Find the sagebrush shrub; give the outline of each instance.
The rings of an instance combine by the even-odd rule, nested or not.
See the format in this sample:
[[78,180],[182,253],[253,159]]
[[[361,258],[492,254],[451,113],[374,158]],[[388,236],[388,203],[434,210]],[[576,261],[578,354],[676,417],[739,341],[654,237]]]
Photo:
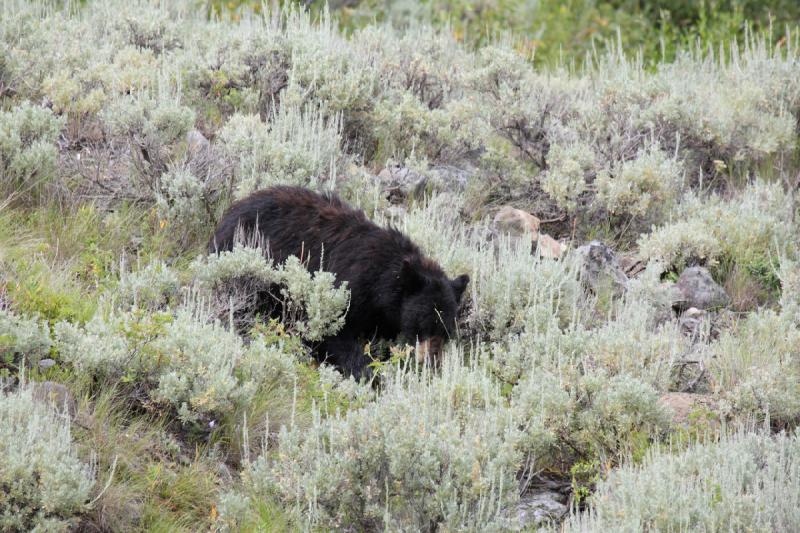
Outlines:
[[320,388],[324,393],[335,395],[345,400],[352,402],[363,402],[369,399],[373,399],[374,393],[370,383],[357,381],[351,376],[345,377],[333,366],[326,364],[322,364],[318,367]]
[[587,177],[592,177],[592,173],[595,172],[595,156],[591,148],[587,144],[578,142],[566,145],[554,144],[550,147],[549,158],[549,168],[542,178],[542,189],[553,198],[559,207],[572,211],[576,210],[578,198],[587,190]]
[[653,387],[629,375],[621,374],[610,378],[601,372],[584,377],[581,383],[582,397],[588,399],[588,405],[576,414],[578,421],[578,427],[575,438],[576,442],[586,450],[598,455],[602,461],[625,456],[642,450],[650,441],[666,435],[669,428],[670,418],[665,408],[658,403],[658,393]]
[[83,328],[67,322],[58,323],[54,329],[60,356],[67,362],[107,383],[121,380],[134,383],[156,401],[173,408],[184,423],[191,423],[229,411],[236,405],[244,405],[252,398],[261,383],[273,372],[284,374],[291,368],[295,356],[292,351],[285,351],[281,343],[267,342],[257,336],[247,346],[241,337],[208,316],[209,312],[202,302],[193,300],[171,312],[149,313],[138,310],[105,318],[98,314]]
[[297,520],[308,527],[332,528],[354,526],[366,528],[423,529],[429,528],[499,530],[505,523],[500,511],[517,497],[516,473],[523,457],[514,447],[520,435],[509,412],[501,405],[496,387],[479,368],[470,369],[455,363],[435,377],[422,377],[401,370],[389,376],[384,391],[376,400],[346,413],[315,414],[310,428],[288,427],[280,431],[275,452],[268,450],[245,471],[245,496],[256,501],[276,493],[294,513]]
[[200,256],[190,265],[190,269],[194,275],[197,282],[201,288],[210,288],[222,280],[244,277],[252,277],[267,283],[277,283],[279,279],[275,271],[272,260],[264,257],[263,252],[260,248],[237,243],[232,250],[206,256]]
[[36,320],[21,317],[7,309],[0,308],[0,358],[8,362],[12,362],[22,357],[34,362],[48,354],[52,343],[48,327]]
[[304,108],[283,104],[269,122],[263,122],[258,115],[233,115],[220,132],[221,145],[224,152],[235,162],[235,197],[241,198],[255,191],[272,185],[287,184],[310,186],[321,184],[329,177],[336,178],[331,173],[340,151],[340,125],[336,117],[328,118],[312,107]]
[[237,242],[232,251],[225,251],[215,255],[197,258],[192,264],[191,268],[200,287],[211,294],[219,313],[247,314],[271,312],[279,306],[284,320],[293,332],[310,341],[319,341],[324,337],[334,334],[343,326],[350,299],[346,282],[336,287],[334,274],[325,271],[309,272],[297,257],[290,257],[284,264],[274,267],[270,259],[265,259],[260,248],[245,246]]
[[345,317],[350,301],[350,295],[346,282],[337,287],[335,283],[335,275],[325,271],[309,272],[297,257],[292,256],[280,267],[281,283],[286,287],[281,292],[286,296],[289,309],[284,311],[290,316],[296,312],[299,316],[293,320],[293,328],[303,338],[310,341],[318,341],[337,332],[344,325]]
[[781,297],[780,301],[783,314],[793,320],[796,325],[800,325],[800,264],[787,258],[782,258],[780,265]]
[[324,13],[318,24],[312,24],[310,13],[294,9],[287,12],[285,20],[285,30],[282,34],[291,65],[286,93],[281,96],[283,101],[295,106],[310,101],[323,108],[324,114],[331,118],[341,113],[346,122],[357,120],[360,114],[369,109],[379,80],[374,64],[377,51],[354,46],[336,30],[333,20],[328,13]]
[[230,411],[234,403],[246,404],[256,391],[265,371],[270,368],[264,359],[275,359],[274,347],[268,347],[255,341],[246,347],[240,337],[217,322],[206,322],[204,318],[188,310],[180,310],[172,321],[165,326],[163,334],[154,340],[148,349],[165,359],[154,369],[157,374],[157,385],[151,394],[155,400],[165,402],[175,407],[181,420],[185,422],[196,421],[200,415]]
[[760,531],[792,531],[800,519],[800,490],[796,482],[800,464],[800,434],[786,435],[749,434],[741,432],[722,439],[719,443],[699,444],[681,453],[672,453],[663,447],[652,449],[641,466],[629,465],[610,473],[607,479],[601,482],[591,500],[590,508],[584,513],[573,512],[567,523],[566,531],[701,531],[743,530]]
[[481,151],[488,135],[486,124],[475,117],[475,106],[473,102],[458,100],[448,103],[440,108],[431,109],[408,91],[388,92],[376,105],[370,116],[370,121],[374,124],[373,131],[379,150],[376,156],[385,159],[390,157],[400,161],[410,160],[415,158],[437,163],[462,165]]
[[[480,95],[489,99],[489,122],[500,134],[517,148],[522,159],[534,165],[539,172],[546,170],[549,164],[551,146],[564,145],[580,140],[570,123],[576,114],[577,101],[584,97],[584,83],[559,76],[540,75],[520,67],[520,54],[510,50],[498,56],[499,64],[484,67],[474,83]],[[483,54],[482,59],[487,62],[494,62],[491,54]]]
[[232,32],[224,25],[209,26],[205,24],[198,25],[190,43],[200,49],[200,57],[181,57],[183,67],[190,77],[188,85],[193,100],[197,99],[197,105],[205,107],[210,119],[220,122],[234,113],[259,114],[264,120],[272,114],[288,82],[289,54],[282,34],[271,26],[265,26],[256,20],[242,20],[237,32]]
[[562,453],[562,447],[566,444],[564,440],[569,435],[574,424],[573,413],[577,407],[576,399],[568,392],[567,381],[557,375],[546,370],[542,369],[527,374],[514,386],[511,398],[510,406],[515,418],[519,421],[522,437],[519,443],[519,450],[527,455],[532,464],[531,470],[535,471],[549,467],[557,462]]
[[4,459],[0,463],[0,528],[4,531],[64,531],[77,524],[79,515],[86,510],[95,485],[95,468],[79,460],[72,438],[69,419],[34,399],[31,387],[24,385],[14,392],[0,392],[0,453]]
[[233,317],[237,329],[246,329],[251,326],[257,313],[271,312],[279,302],[280,296],[278,286],[280,277],[270,258],[265,260],[261,248],[236,244],[233,250],[196,258],[190,266],[197,287],[208,294],[219,317]]
[[149,310],[158,310],[175,301],[178,295],[180,287],[180,281],[177,273],[162,261],[154,261],[139,270],[128,272],[123,265],[121,271],[120,280],[115,293],[116,303],[126,308],[139,308]]
[[735,328],[722,333],[718,341],[710,347],[711,354],[707,365],[715,391],[723,398],[733,414],[746,419],[754,417],[761,420],[768,418],[775,424],[788,424],[800,421],[800,330],[790,313],[777,313],[771,310],[758,310],[738,323]]
[[722,252],[722,245],[706,224],[701,220],[692,218],[688,220],[681,220],[666,224],[649,234],[642,235],[639,240],[639,252],[642,256],[659,262],[665,270],[682,271],[684,267],[698,264],[702,265],[713,266],[717,265]]
[[98,313],[82,327],[64,320],[54,326],[54,336],[60,357],[65,361],[75,366],[79,370],[99,376],[120,376],[125,373],[135,353],[135,347],[130,345],[124,334],[124,327],[130,321],[136,324],[136,315],[128,314],[107,318]]
[[791,218],[791,205],[788,197],[779,184],[754,181],[732,198],[725,200],[717,196],[702,199],[695,195],[685,198],[674,214],[676,221],[656,228],[650,233],[641,236],[638,242],[641,256],[659,261],[667,270],[679,270],[690,264],[705,264],[713,267],[723,260],[731,260],[736,263],[745,266],[772,256],[780,256],[793,242],[792,227],[783,221]]
[[562,328],[557,317],[552,315],[549,303],[543,305],[531,305],[526,309],[524,330],[518,334],[510,334],[504,339],[493,342],[488,346],[486,363],[500,380],[511,384],[515,384],[529,374],[543,370],[558,373],[564,368],[573,368],[585,355],[584,348],[592,333],[578,323]]
[[[634,374],[594,367],[588,355],[581,354],[580,336],[563,334],[564,340],[554,339],[551,332],[546,336],[557,344],[540,354],[535,352],[545,343],[535,344],[529,340],[532,336],[523,335],[520,341],[509,341],[506,346],[494,345],[489,367],[495,369],[500,377],[506,379],[512,369],[518,372],[511,383],[511,408],[525,435],[519,449],[531,455],[534,466],[542,470],[579,457],[614,463],[633,451],[639,452],[653,440],[666,434],[670,424],[666,412],[659,406],[657,389]],[[587,367],[582,374],[576,367],[580,360]],[[636,358],[635,345],[625,357]],[[646,372],[636,368],[638,375],[653,372],[647,365]]]
[[[111,300],[116,306],[101,309],[84,327],[63,320],[55,325],[56,346],[62,359],[76,368],[102,380],[133,382],[146,391],[152,399],[174,408],[183,422],[192,423],[246,404],[273,370],[285,375],[295,359],[294,351],[283,347],[278,338],[268,341],[257,335],[246,344],[241,336],[232,330],[240,310],[253,314],[265,305],[261,298],[277,298],[282,307],[283,317],[292,333],[309,341],[317,341],[336,332],[342,326],[349,301],[349,292],[345,286],[336,287],[334,275],[323,271],[310,273],[295,257],[276,268],[262,254],[261,250],[237,244],[233,251],[198,258],[190,267],[194,277],[191,286],[181,286],[176,273],[161,262],[155,262],[134,273],[123,273],[119,287]],[[253,323],[251,319],[241,331],[246,334]]]
[[369,27],[362,29],[357,36],[355,45],[359,49],[367,49],[379,54],[378,61],[379,75],[389,89],[400,89],[412,95],[430,110],[439,109],[461,96],[464,89],[466,72],[459,67],[470,62],[468,54],[453,37],[445,32],[434,32],[428,27],[421,25],[409,28],[405,31],[398,31],[390,27],[379,28]]
[[[617,213],[627,213],[649,221],[657,221],[677,193],[680,185],[697,185],[705,180],[722,180],[757,168],[761,161],[776,161],[782,167],[794,144],[791,121],[798,102],[798,83],[788,78],[786,68],[795,60],[754,45],[741,51],[734,48],[729,61],[716,63],[709,58],[687,56],[650,74],[645,74],[640,63],[614,53],[599,58],[596,66],[575,77],[556,70],[550,77],[533,75],[518,52],[501,47],[484,48],[478,58],[472,87],[490,101],[488,119],[495,129],[519,149],[518,156],[536,165],[533,178],[560,208],[573,210],[586,189],[585,205],[591,210],[601,207]],[[758,79],[757,73],[766,68],[775,76],[769,81]],[[784,82],[783,91],[773,84],[776,78]],[[598,204],[589,203],[596,189]]]
[[[662,133],[673,137],[663,139],[673,145],[679,142],[687,156],[703,169],[714,158],[731,163],[743,162],[748,165],[791,149],[793,127],[786,111],[797,105],[796,81],[778,75],[768,82],[759,78],[762,65],[777,66],[787,60],[754,45],[722,66],[716,66],[708,58],[698,65],[697,59],[687,55],[671,65],[664,65],[654,80],[655,88],[668,91],[670,97],[655,100],[642,118],[652,120]],[[787,84],[783,90],[771,84],[780,79]],[[739,68],[744,64],[749,66],[743,71]],[[711,148],[704,151],[704,144]]]
[[181,44],[175,22],[163,16],[167,13],[160,13],[156,11],[153,15],[163,15],[151,18],[126,16],[119,24],[119,30],[126,38],[129,43],[139,48],[148,49],[158,54],[180,46]]
[[624,373],[638,378],[662,391],[669,387],[673,365],[683,354],[688,352],[690,344],[688,339],[682,335],[677,324],[672,321],[658,324],[659,313],[657,308],[640,298],[627,298],[625,303],[617,307],[615,317],[590,331],[583,347],[584,364],[603,368],[614,375]]
[[176,236],[185,238],[196,235],[205,236],[209,227],[213,227],[217,219],[217,200],[220,195],[218,190],[224,185],[211,176],[199,177],[186,166],[172,168],[160,176],[160,186],[155,193],[155,199],[159,217],[163,223],[176,232]]
[[597,202],[613,214],[627,214],[639,217],[656,216],[665,213],[674,202],[678,194],[682,175],[680,163],[671,158],[656,146],[641,150],[634,159],[620,163],[600,172],[597,177],[596,186],[598,191]]
[[32,197],[36,198],[57,175],[56,166],[58,155],[56,141],[64,123],[63,119],[54,115],[49,109],[36,106],[27,101],[7,111],[0,110],[0,186],[4,195],[13,195],[23,198]]
[[132,177],[141,194],[148,198],[152,198],[154,194],[161,192],[159,178],[167,169],[170,163],[177,158],[177,145],[194,125],[196,117],[195,111],[182,104],[178,97],[167,94],[151,95],[146,92],[115,98],[102,113],[103,119],[112,134],[128,141],[134,172]]

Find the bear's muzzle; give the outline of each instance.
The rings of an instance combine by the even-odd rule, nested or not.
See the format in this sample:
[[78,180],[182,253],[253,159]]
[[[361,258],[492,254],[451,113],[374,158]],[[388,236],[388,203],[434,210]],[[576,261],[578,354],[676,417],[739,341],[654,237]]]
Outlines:
[[438,367],[441,358],[444,341],[442,337],[435,336],[422,340],[418,339],[415,347],[416,359],[418,363],[423,364],[426,360],[435,367]]

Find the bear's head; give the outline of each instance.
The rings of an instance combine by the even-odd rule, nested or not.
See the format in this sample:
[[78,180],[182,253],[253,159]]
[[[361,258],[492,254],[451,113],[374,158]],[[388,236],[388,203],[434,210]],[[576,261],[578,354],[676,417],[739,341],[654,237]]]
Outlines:
[[456,317],[460,301],[469,281],[469,276],[465,274],[451,280],[444,274],[439,266],[429,260],[413,257],[403,259],[400,275],[403,295],[401,307],[401,339],[416,345],[417,359],[421,362],[426,358],[430,359],[437,364],[444,342],[455,336]]

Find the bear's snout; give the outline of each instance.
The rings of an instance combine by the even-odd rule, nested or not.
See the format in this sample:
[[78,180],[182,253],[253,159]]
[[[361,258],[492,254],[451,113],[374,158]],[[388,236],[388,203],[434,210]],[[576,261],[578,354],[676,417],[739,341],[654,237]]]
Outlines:
[[416,344],[415,350],[417,362],[421,364],[428,360],[434,367],[438,367],[441,357],[444,340],[442,337],[436,336],[418,340]]

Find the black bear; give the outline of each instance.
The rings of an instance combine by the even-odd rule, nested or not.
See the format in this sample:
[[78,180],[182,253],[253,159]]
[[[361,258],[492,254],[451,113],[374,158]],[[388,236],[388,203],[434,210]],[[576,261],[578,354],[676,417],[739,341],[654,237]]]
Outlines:
[[310,271],[320,270],[320,260],[324,270],[334,273],[338,283],[346,281],[351,292],[351,299],[344,326],[337,335],[325,339],[317,348],[317,356],[334,364],[344,372],[359,378],[369,362],[360,341],[377,337],[389,340],[397,339],[417,345],[417,357],[421,360],[426,357],[439,358],[444,340],[454,333],[458,304],[469,281],[466,274],[450,280],[437,263],[426,257],[410,239],[394,228],[385,229],[368,220],[362,211],[351,208],[334,194],[321,195],[308,189],[286,186],[275,186],[255,193],[233,204],[224,214],[209,243],[209,253],[232,250],[238,231],[255,236],[264,244],[265,252],[278,264],[293,255],[299,257]]

